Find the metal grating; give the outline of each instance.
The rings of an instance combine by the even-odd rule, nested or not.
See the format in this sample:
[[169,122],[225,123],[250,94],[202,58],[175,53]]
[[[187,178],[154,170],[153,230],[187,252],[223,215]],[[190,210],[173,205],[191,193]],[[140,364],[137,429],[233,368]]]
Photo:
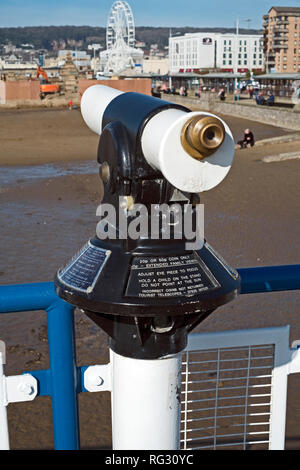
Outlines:
[[[273,342],[262,344],[260,337],[255,344],[255,330],[233,332],[229,335],[221,334],[195,335],[190,345],[183,354],[182,368],[181,425],[181,449],[186,450],[206,449],[211,450],[262,450],[282,447],[284,442],[286,403],[286,383],[287,371],[284,358],[277,353],[284,350],[279,346],[281,330],[281,343],[286,346],[286,329],[276,329]],[[265,339],[271,339],[275,329],[265,329]],[[217,347],[201,349],[212,343]],[[278,429],[274,436],[274,427]],[[220,346],[217,341],[221,338]],[[260,329],[260,336],[264,332]]]
[[274,364],[274,347],[266,345],[261,347],[253,347],[186,352],[183,362],[182,405],[182,420],[181,437],[183,449],[211,449],[224,448],[245,450],[250,448],[265,449],[269,444],[270,406],[272,383],[272,372]]

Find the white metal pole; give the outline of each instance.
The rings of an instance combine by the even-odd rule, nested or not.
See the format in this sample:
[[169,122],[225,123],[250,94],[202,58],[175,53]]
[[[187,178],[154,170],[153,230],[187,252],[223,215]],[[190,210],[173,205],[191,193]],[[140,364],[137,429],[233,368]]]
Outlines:
[[[235,56],[235,72],[237,75],[238,71],[238,60],[239,42],[239,18],[237,18],[236,23],[236,39]],[[235,83],[234,90],[237,90],[237,76],[235,79]]]
[[0,396],[0,450],[9,450],[9,434],[8,430],[7,409],[7,403],[5,389],[5,378],[4,374],[3,365],[5,362],[5,356],[3,352],[1,346],[5,343],[0,342]]
[[178,450],[180,445],[180,405],[181,383],[181,367],[182,357],[181,353],[156,360],[142,360],[123,357],[111,351],[112,379],[112,409],[113,443],[114,450]]
[[94,64],[94,79],[96,75],[96,59],[95,55],[96,55],[95,51],[95,47],[93,47]]
[[170,66],[172,60],[171,55],[171,44],[170,40],[172,37],[172,30],[170,27],[169,38],[169,51],[168,49],[169,57],[169,85],[170,91],[172,88],[172,80]]

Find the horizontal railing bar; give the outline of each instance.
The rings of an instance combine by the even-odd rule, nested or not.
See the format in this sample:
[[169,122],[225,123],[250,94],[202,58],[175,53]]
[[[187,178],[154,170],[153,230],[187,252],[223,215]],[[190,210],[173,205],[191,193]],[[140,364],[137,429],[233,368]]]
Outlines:
[[255,413],[239,414],[231,415],[217,416],[213,416],[198,418],[183,419],[182,418],[181,423],[188,423],[200,421],[212,420],[216,419],[221,420],[219,419],[237,418],[242,417],[244,418],[258,416],[270,416],[271,414],[270,412],[266,412],[264,413]]
[[[229,390],[240,390],[245,388],[249,390],[251,388],[268,388],[272,387],[272,384],[267,384],[269,385],[242,385],[239,387],[218,387],[218,391],[221,392]],[[200,390],[190,390],[186,391],[184,390],[182,391],[182,395],[185,395],[193,393],[206,393],[215,392],[217,388],[217,387],[213,388],[209,388]]]
[[245,423],[247,424],[243,423],[239,424],[235,423],[236,424],[231,424],[232,427],[238,427],[247,425],[246,426],[246,427],[253,426],[268,426],[270,425],[270,421],[266,421],[268,422],[251,423],[247,423],[249,422]]
[[[208,408],[184,410],[181,411],[181,413],[198,412],[202,411],[215,410],[216,408],[216,407],[208,407]],[[240,405],[222,406],[218,406],[217,409],[219,410],[222,409],[241,408],[245,408],[245,404],[242,404]],[[270,406],[270,403],[264,403],[260,404],[248,404],[248,407],[255,407]]]
[[249,361],[249,358],[245,358],[225,359],[220,359],[200,361],[195,361],[183,362],[182,365],[186,365],[203,364],[216,363],[218,364],[228,362],[241,362],[245,361],[250,362],[254,360],[270,359],[274,360],[274,356],[258,356],[256,357],[251,357]]
[[237,352],[241,351],[246,352],[258,350],[269,349],[273,347],[273,344],[264,344],[262,345],[259,344],[255,345],[249,345],[233,347],[223,348],[225,347],[208,349],[194,350],[189,350],[188,353],[190,355],[197,354],[201,354],[214,352],[216,353],[220,351],[223,352]]
[[[187,375],[205,374],[212,373],[216,373],[217,371],[212,369],[211,370],[201,371],[183,371],[182,374]],[[219,373],[226,372],[233,372],[245,370],[248,370],[248,366],[243,368],[223,369],[219,369]],[[251,370],[256,369],[269,369],[273,367],[271,366],[251,366]]]
[[58,302],[64,302],[55,294],[54,284],[50,281],[45,283],[39,283],[15,285],[0,286],[0,313],[11,313],[31,311],[47,310],[49,306]]
[[240,446],[252,445],[259,444],[269,444],[270,442],[269,440],[265,440],[263,441],[250,441],[233,443],[215,444],[217,445],[212,444],[208,446],[193,447],[185,449],[186,450],[196,450],[214,448],[221,447]]
[[[220,397],[222,396],[218,395],[218,401],[225,400],[233,400],[244,399],[249,398],[247,399],[253,398],[270,397],[273,395],[269,394],[259,394],[255,395],[244,395],[240,396]],[[216,399],[216,397],[211,397],[213,398],[207,398],[191,400],[184,400],[183,399],[182,404],[191,403],[197,403],[202,402],[215,401]]]
[[[184,433],[193,432],[198,432],[200,431],[212,429],[216,429],[216,427],[214,426],[210,426],[206,427],[191,429],[182,429],[180,432],[184,434]],[[185,440],[187,440],[186,438]]]
[[241,433],[227,434],[219,435],[215,434],[214,436],[194,437],[195,438],[182,439],[181,442],[193,442],[202,440],[224,438],[230,437],[234,437],[250,435],[262,435],[269,434],[269,430],[268,432],[262,431],[258,431],[260,432],[249,432]]
[[[218,387],[219,392],[231,390],[245,389],[258,388],[268,388],[272,387],[272,383],[267,385],[246,385],[242,386],[224,387]],[[215,392],[217,388],[216,386],[215,388],[207,389],[194,390],[182,391],[182,395],[190,394],[195,393],[204,393]]]
[[[51,381],[51,373],[50,368],[46,370],[40,370],[26,371],[26,374],[29,374],[36,378],[39,383],[37,396],[52,396]],[[79,366],[75,369],[77,370],[77,393],[82,393],[87,392],[84,386],[84,374],[89,366]]]
[[[268,374],[270,375],[251,376],[233,377],[223,378],[219,379],[223,382],[226,381],[240,380],[255,379],[269,378],[272,378],[272,374]],[[216,377],[215,379],[196,380],[192,380],[187,382],[189,384],[203,383],[210,382],[214,382],[216,381]],[[183,381],[182,384],[186,384],[186,381]]]
[[[179,432],[183,433],[196,432],[197,432],[209,429],[219,429],[223,427],[221,426],[210,426],[209,427],[195,428],[187,429],[183,429]],[[270,422],[266,422],[264,423],[250,423],[246,425],[247,426],[269,426],[270,424]],[[232,427],[245,427],[245,424],[246,423],[242,423],[238,424],[231,424]]]
[[300,290],[300,264],[297,265],[272,266],[264,267],[242,268],[237,270],[241,277],[241,294],[261,293],[265,293],[277,291]]

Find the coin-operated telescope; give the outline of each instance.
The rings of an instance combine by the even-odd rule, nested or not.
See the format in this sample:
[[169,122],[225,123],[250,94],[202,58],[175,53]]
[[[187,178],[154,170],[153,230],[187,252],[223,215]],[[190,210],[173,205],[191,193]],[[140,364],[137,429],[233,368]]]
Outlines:
[[[90,129],[101,136],[98,151],[101,178],[104,185],[101,219],[97,227],[97,236],[86,244],[65,267],[58,271],[55,282],[58,295],[68,302],[80,308],[108,334],[113,366],[113,419],[119,423],[114,428],[114,449],[178,449],[180,404],[178,397],[180,388],[181,353],[186,347],[188,333],[216,309],[235,298],[240,288],[240,277],[207,242],[202,236],[198,236],[199,193],[213,189],[225,178],[231,167],[234,155],[234,144],[231,132],[225,122],[209,113],[193,112],[182,106],[137,93],[124,93],[98,84],[85,90],[81,104],[82,116]],[[111,208],[115,215],[106,216]],[[141,229],[133,234],[132,227]],[[189,223],[194,230],[186,229]]]

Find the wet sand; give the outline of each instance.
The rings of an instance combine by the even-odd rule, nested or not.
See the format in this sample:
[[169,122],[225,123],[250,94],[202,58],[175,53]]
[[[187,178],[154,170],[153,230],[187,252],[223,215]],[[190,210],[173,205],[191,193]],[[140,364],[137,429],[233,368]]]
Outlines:
[[[1,144],[0,155],[0,165],[38,165],[42,163],[52,163],[91,160],[95,160],[99,137],[92,133],[84,123],[79,110],[72,111],[57,109],[32,109],[8,110],[0,109],[0,140]],[[242,137],[245,128],[250,127],[254,133],[256,140],[283,135],[291,131],[233,117],[223,116],[230,126],[236,141]]]
[[[101,188],[95,163],[98,140],[86,127],[78,111],[53,110],[0,111],[0,166],[4,166],[0,180],[1,249],[0,254],[0,284],[52,281],[57,269],[69,259],[94,232],[97,221],[96,208],[100,200]],[[300,192],[299,177],[299,159],[275,163],[262,163],[262,157],[300,150],[300,141],[237,151],[232,171],[222,185],[203,195],[202,200],[205,204],[206,238],[234,267],[262,266],[299,263],[299,242],[300,232],[299,209]],[[298,316],[300,292],[287,292],[245,296],[226,306],[219,309],[198,327],[196,331],[214,331],[291,325],[291,340],[300,339],[300,323]],[[6,342],[8,348],[6,375],[17,374],[27,370],[48,368],[47,321],[45,312],[0,315],[0,338]],[[50,398],[40,397],[31,403],[9,405],[8,410],[12,449],[48,449],[53,447]],[[111,447],[109,397],[108,393],[79,395],[82,448],[107,448]],[[108,354],[105,335],[87,318],[76,310],[75,321],[78,366],[108,362]],[[300,424],[299,375],[289,377],[287,428],[287,449],[300,448],[299,428]],[[235,118],[225,117],[237,140],[246,127],[250,127],[258,139],[283,135],[289,131]],[[51,164],[59,171],[46,171],[46,178],[40,178],[39,170],[36,177],[24,176],[17,166]],[[89,163],[89,174],[72,174],[72,162],[76,168],[83,163]],[[14,182],[11,178],[11,169],[17,174]]]

